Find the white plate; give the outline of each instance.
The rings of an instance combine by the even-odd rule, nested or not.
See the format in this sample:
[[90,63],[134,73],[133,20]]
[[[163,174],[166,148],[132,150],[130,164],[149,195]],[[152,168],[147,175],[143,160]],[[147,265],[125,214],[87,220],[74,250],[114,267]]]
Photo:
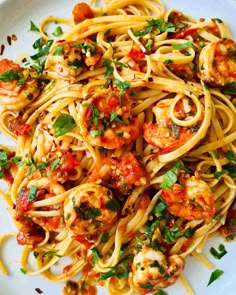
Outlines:
[[[63,0],[0,0],[0,47],[3,42],[6,46],[4,53],[0,58],[6,57],[13,59],[20,53],[31,53],[32,49],[31,45],[39,36],[35,33],[29,33],[29,28],[30,20],[33,20],[36,24],[44,17],[48,15],[69,16],[73,7],[78,1],[74,0],[67,1]],[[62,284],[57,284],[46,281],[41,277],[30,277],[21,273],[19,264],[20,248],[13,239],[6,243],[2,254],[9,267],[10,274],[7,276],[0,275],[0,295],[34,295],[38,294],[34,288],[39,288],[43,291],[43,295],[57,295],[61,294]],[[235,257],[236,247],[236,242],[225,245],[229,253],[219,261],[215,261],[211,259],[217,266],[217,268],[222,269],[225,273],[220,279],[216,281],[210,286],[206,287],[211,272],[198,263],[193,259],[189,259],[185,270],[185,274],[191,283],[197,295],[221,295],[223,294],[232,295],[236,294],[236,283],[235,279],[236,267]],[[196,18],[203,17],[207,19],[214,18],[219,18],[227,22],[235,38],[236,38],[236,21],[235,17],[236,7],[236,0],[231,0],[164,0],[163,2],[170,8],[176,8]],[[6,209],[6,205],[0,198],[0,234],[7,231],[14,231],[15,228]],[[177,284],[167,290],[169,295],[183,295],[185,291]],[[12,42],[12,46],[7,45],[7,36],[14,34],[18,37],[17,42]],[[204,251],[208,256],[210,245],[217,245],[223,241],[218,239],[208,243]],[[10,144],[7,139],[0,135],[0,144]],[[106,295],[105,290],[99,288],[99,295]],[[0,181],[0,187],[3,188],[4,184]]]

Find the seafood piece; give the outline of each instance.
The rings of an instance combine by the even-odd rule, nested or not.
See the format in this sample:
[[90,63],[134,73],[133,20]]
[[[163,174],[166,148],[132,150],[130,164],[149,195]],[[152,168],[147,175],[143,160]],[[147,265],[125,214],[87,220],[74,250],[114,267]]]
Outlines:
[[93,170],[89,178],[89,181],[94,182],[101,179],[103,185],[110,187],[119,191],[124,194],[129,192],[133,187],[143,185],[148,185],[149,181],[148,174],[132,153],[123,156],[121,160],[114,159],[109,157],[103,158],[100,165]]
[[[64,187],[55,181],[50,181],[48,178],[44,177],[38,180],[36,179],[30,180],[27,186],[22,188],[17,197],[16,202],[15,219],[24,225],[28,225],[28,222],[37,224],[46,230],[55,231],[62,226],[61,221],[63,216],[62,209],[62,202],[49,205],[44,205],[36,208],[32,205],[37,201],[42,201],[57,196],[65,191]],[[46,216],[40,216],[40,212],[44,212],[46,211],[48,212]]]
[[124,94],[120,98],[117,91],[108,90],[81,104],[79,116],[80,124],[80,131],[83,136],[85,136],[92,145],[103,147],[107,149],[113,149],[120,148],[124,145],[127,145],[136,140],[140,132],[140,126],[139,121],[131,116],[131,109],[127,94]]
[[[179,126],[173,122],[170,116],[170,109],[172,102],[173,104],[174,99],[165,99],[158,102],[153,108],[153,112],[155,115],[156,123],[149,122],[144,123],[143,127],[144,135],[143,133],[144,138],[147,142],[155,147],[160,149],[159,154],[167,153],[178,148],[191,139],[199,128],[195,124],[194,128],[188,127]],[[183,120],[191,116],[196,112],[195,106],[188,104],[186,111],[182,102],[178,102],[175,107],[175,116],[179,119]]]
[[91,8],[87,3],[83,2],[75,5],[72,12],[74,23],[77,24],[83,21],[84,20],[93,18],[94,16],[93,12]]
[[75,240],[77,235],[85,235],[98,234],[105,231],[112,226],[117,217],[117,211],[119,208],[119,204],[117,200],[113,198],[112,192],[108,189],[102,186],[95,184],[91,183],[89,184],[83,184],[79,186],[74,190],[72,192],[66,200],[64,206],[64,217],[67,229],[68,227],[75,236]]
[[[129,282],[132,288],[139,294],[147,294],[151,292],[156,292],[161,288],[165,288],[175,283],[181,274],[184,268],[185,264],[185,260],[178,255],[174,255],[167,257],[161,252],[154,250],[150,247],[145,244],[140,251],[135,255],[132,266],[132,271],[129,277]],[[149,286],[146,289],[145,286]]]
[[210,84],[214,86],[223,86],[229,83],[236,82],[236,44],[233,40],[229,39],[223,39],[213,42],[204,47],[201,52],[199,58],[199,72],[198,74],[199,78]]
[[0,104],[6,108],[6,109],[19,111],[25,107],[33,100],[39,96],[40,90],[37,79],[34,78],[36,72],[30,71],[32,70],[22,68],[22,67],[11,60],[7,59],[2,59],[0,62]]
[[55,72],[57,76],[65,80],[72,80],[76,78],[80,73],[89,68],[94,67],[101,59],[103,53],[101,48],[94,42],[87,38],[88,39],[73,41],[58,40],[51,48],[47,58],[45,66],[45,70],[49,72]]
[[182,218],[188,220],[202,219],[203,218],[209,221],[213,218],[215,213],[215,209],[214,196],[206,182],[195,176],[188,176],[179,178],[179,183],[175,183],[169,190],[163,188],[161,195],[167,205],[167,209],[170,213],[174,215]]

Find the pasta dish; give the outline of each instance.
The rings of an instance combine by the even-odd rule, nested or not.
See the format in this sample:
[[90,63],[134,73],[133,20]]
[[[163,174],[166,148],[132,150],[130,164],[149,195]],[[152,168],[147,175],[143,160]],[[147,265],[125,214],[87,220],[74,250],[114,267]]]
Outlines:
[[[7,203],[17,228],[16,237],[18,244],[22,246],[21,271],[28,275],[40,274],[54,282],[66,282],[62,294],[96,294],[96,285],[104,286],[109,294],[166,294],[164,289],[180,281],[186,293],[191,295],[195,293],[183,273],[187,256],[192,256],[211,270],[215,266],[202,253],[205,243],[219,234],[227,240],[233,239],[236,232],[235,170],[236,158],[236,45],[225,22],[218,18],[196,20],[175,9],[166,10],[161,0],[112,0],[99,7],[94,4],[78,3],[73,7],[71,18],[47,17],[37,26],[31,21],[31,29],[40,35],[33,45],[34,54],[18,63],[5,58],[0,59],[0,131],[15,142],[14,146],[0,145],[0,177],[8,183],[8,191],[0,193]],[[227,253],[222,243],[218,249],[210,250],[219,259]],[[224,273],[216,269],[208,284]],[[0,258],[0,269],[7,274],[7,269]],[[0,243],[12,233],[7,233],[0,237]],[[81,272],[79,282],[72,277]],[[53,269],[59,264],[59,272]]]

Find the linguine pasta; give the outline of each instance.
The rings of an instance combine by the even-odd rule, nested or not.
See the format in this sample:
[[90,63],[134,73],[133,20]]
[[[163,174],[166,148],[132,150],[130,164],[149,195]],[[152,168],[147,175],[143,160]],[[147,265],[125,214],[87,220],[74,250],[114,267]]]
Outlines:
[[[201,253],[206,241],[219,234],[228,239],[232,238],[236,230],[235,215],[236,112],[235,105],[236,83],[236,44],[232,39],[226,24],[221,19],[195,20],[177,10],[166,10],[162,2],[158,0],[113,0],[98,8],[84,3],[78,3],[73,9],[71,18],[65,19],[49,15],[39,25],[40,38],[33,45],[36,53],[30,57],[32,62],[19,65],[9,59],[0,60],[0,130],[17,144],[13,147],[0,145],[0,176],[9,183],[8,193],[2,195],[11,209],[12,216],[18,229],[16,237],[18,244],[23,246],[20,268],[29,275],[41,274],[48,279],[56,282],[67,281],[63,294],[95,294],[97,284],[104,286],[109,294],[158,294],[179,280],[188,294],[195,294],[183,274],[186,258],[191,255],[211,270],[215,266]],[[61,264],[60,272],[55,273],[52,268],[65,257],[69,258],[66,265]],[[49,24],[57,22],[58,26],[52,35],[48,30]],[[37,268],[32,268],[29,262],[33,253]],[[79,272],[83,273],[78,283],[71,280]],[[0,268],[7,274],[7,269],[0,260]],[[0,243],[11,235],[9,232],[0,239]],[[60,25],[67,25],[67,30],[61,29]]]

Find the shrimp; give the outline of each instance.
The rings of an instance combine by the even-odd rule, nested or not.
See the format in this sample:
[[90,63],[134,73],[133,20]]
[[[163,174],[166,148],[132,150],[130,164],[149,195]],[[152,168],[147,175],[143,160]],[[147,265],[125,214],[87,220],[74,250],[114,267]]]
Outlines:
[[222,39],[215,42],[213,42],[205,46],[202,50],[199,57],[199,70],[198,74],[199,78],[210,84],[214,86],[223,86],[233,82],[234,84],[236,81],[236,44],[233,40],[229,39]]
[[28,105],[31,101],[38,97],[40,93],[40,89],[38,84],[37,79],[33,78],[35,74],[34,72],[28,69],[25,69],[11,60],[7,59],[2,59],[0,62],[0,104],[9,110],[14,110],[18,111],[22,109]]
[[129,193],[132,188],[136,186],[144,185],[148,185],[149,181],[150,181],[147,173],[145,170],[132,153],[123,156],[121,160],[114,159],[109,157],[103,158],[100,165],[94,169],[92,173],[89,178],[89,182],[94,182],[100,179],[102,180],[102,184],[117,190],[124,194]]
[[203,218],[209,221],[213,218],[215,213],[215,209],[214,196],[206,182],[195,176],[187,176],[178,178],[180,183],[174,183],[170,190],[164,189],[162,190],[161,195],[167,205],[168,212],[174,215],[182,218],[188,220],[202,219]]
[[81,105],[79,113],[80,131],[81,135],[85,136],[92,145],[103,147],[107,149],[117,149],[129,144],[136,140],[140,132],[140,125],[138,119],[132,117],[130,104],[126,93],[119,97],[117,91],[106,90],[101,95],[95,96]]
[[117,211],[119,207],[119,204],[117,200],[113,198],[112,192],[108,189],[104,187],[94,183],[87,183],[78,186],[76,190],[75,188],[66,200],[64,204],[64,217],[67,229],[68,227],[74,235],[74,237],[77,241],[77,236],[83,236],[87,235],[98,234],[105,231],[111,227],[117,217]]
[[[173,255],[166,258],[162,252],[155,250],[145,244],[140,251],[135,256],[131,268],[132,272],[130,272],[129,278],[129,282],[132,288],[139,294],[144,294],[153,293],[157,291],[161,288],[165,288],[169,286],[174,284],[176,280],[180,277],[185,265],[185,260],[178,255]],[[148,286],[148,288],[144,288],[144,286]]]
[[[165,99],[158,102],[153,108],[153,112],[156,118],[156,123],[148,122],[143,125],[144,138],[147,142],[155,147],[160,149],[159,154],[163,154],[169,152],[178,148],[191,139],[194,135],[198,128],[192,128],[182,127],[175,124],[171,119],[169,111],[172,103],[174,99]],[[175,112],[175,116],[180,119],[186,118],[196,111],[194,105],[188,105],[188,109],[185,111],[184,107],[179,103],[176,104]]]
[[103,53],[101,48],[94,42],[87,38],[88,39],[72,41],[58,40],[54,45],[50,51],[47,58],[45,66],[46,71],[51,72],[55,72],[57,76],[65,80],[73,80],[81,73],[88,68],[93,68],[101,59]]
[[75,5],[72,12],[74,23],[77,24],[83,21],[84,20],[93,18],[94,16],[93,12],[90,6],[86,3],[82,2]]
[[[48,178],[44,177],[38,180],[36,179],[30,180],[27,186],[22,188],[17,197],[16,202],[16,211],[15,219],[20,222],[24,225],[25,220],[31,219],[33,223],[37,224],[46,230],[55,231],[60,228],[63,215],[62,210],[62,202],[51,205],[34,208],[33,205],[35,201],[40,201],[48,199],[60,194],[65,191],[62,185],[61,185],[55,181],[50,181]],[[48,211],[48,217],[40,216],[34,216],[41,211]],[[57,210],[58,212],[54,214]],[[52,212],[52,215],[49,214]]]

